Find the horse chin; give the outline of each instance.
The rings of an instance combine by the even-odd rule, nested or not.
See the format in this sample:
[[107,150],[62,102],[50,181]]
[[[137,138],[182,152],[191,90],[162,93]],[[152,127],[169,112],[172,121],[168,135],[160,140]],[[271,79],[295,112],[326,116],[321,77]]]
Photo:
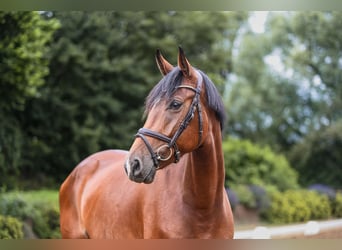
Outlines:
[[147,184],[151,184],[154,180],[155,175],[155,171],[154,174],[151,174],[146,177],[143,182],[143,183]]
[[144,177],[143,182],[143,183],[147,184],[151,184],[154,180],[156,172],[156,168],[155,167],[151,167],[151,168],[148,172],[146,176]]
[[138,183],[151,184],[154,180],[156,172],[156,170],[153,166],[149,172],[144,176],[140,175],[139,176],[129,175],[129,179],[134,182]]

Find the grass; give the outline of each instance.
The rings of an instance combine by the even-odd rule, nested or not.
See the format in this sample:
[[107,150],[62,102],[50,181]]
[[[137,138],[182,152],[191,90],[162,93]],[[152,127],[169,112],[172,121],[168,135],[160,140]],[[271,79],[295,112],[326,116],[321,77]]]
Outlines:
[[2,193],[0,195],[10,198],[19,197],[28,202],[29,203],[45,202],[51,204],[56,207],[58,208],[59,205],[58,200],[58,190],[41,189],[43,190],[25,191],[13,191]]

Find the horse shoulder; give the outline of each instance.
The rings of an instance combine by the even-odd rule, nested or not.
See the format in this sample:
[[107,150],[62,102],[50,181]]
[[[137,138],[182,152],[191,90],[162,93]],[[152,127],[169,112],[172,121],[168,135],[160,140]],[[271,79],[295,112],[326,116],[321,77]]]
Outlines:
[[91,155],[82,161],[77,165],[66,179],[62,184],[60,190],[60,194],[62,198],[68,196],[68,194],[76,192],[81,193],[89,179],[93,177],[96,172],[103,168],[109,167],[112,163],[123,159],[126,155],[128,151],[118,150],[108,150],[104,151],[98,152]]
[[106,150],[91,155],[78,164],[62,184],[60,188],[59,196],[60,208],[60,221],[62,236],[64,238],[86,238],[87,236],[82,216],[82,201],[84,198],[84,191],[87,187],[87,183],[92,180],[97,173],[110,166],[112,162],[121,161],[126,156],[127,152],[120,150]]

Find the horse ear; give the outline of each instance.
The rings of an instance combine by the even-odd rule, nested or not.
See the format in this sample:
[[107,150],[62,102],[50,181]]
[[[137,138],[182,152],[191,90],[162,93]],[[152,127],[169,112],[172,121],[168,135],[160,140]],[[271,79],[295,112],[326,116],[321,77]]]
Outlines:
[[178,66],[181,70],[182,71],[184,76],[188,78],[190,78],[193,74],[194,69],[193,68],[188,61],[182,48],[180,47],[179,46],[178,62]]
[[157,49],[155,58],[159,69],[163,76],[164,76],[170,72],[174,67],[174,66],[169,63],[162,55],[159,49]]

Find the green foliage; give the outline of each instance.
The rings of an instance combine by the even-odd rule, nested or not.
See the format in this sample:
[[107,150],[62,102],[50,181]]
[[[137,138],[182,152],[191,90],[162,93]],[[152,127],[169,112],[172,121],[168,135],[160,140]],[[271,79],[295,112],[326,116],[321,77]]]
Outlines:
[[48,73],[48,61],[46,56],[47,50],[46,44],[48,43],[53,33],[58,27],[58,23],[55,19],[46,20],[37,12],[22,12],[0,12],[0,86],[0,94],[1,98],[0,105],[0,109],[8,110],[22,108],[20,105],[24,105],[25,98],[37,95],[37,88],[44,83],[44,78]]
[[[288,206],[291,207],[291,214],[290,212],[291,217],[291,221],[288,221],[289,223],[294,222],[304,222],[309,220],[310,216],[310,209],[307,204],[306,197],[304,193],[293,190],[289,190],[284,193],[284,198],[288,200]],[[281,209],[286,209],[286,207],[285,207]]]
[[58,27],[58,22],[54,19],[46,20],[37,12],[4,12],[0,11],[0,121],[0,182],[5,185],[11,188],[16,185],[9,176],[16,176],[19,174],[23,151],[25,127],[21,127],[20,113],[24,110],[28,99],[33,98],[39,95],[38,88],[43,85],[45,76],[49,73],[47,53],[48,49],[47,45],[51,38],[53,33]]
[[20,219],[24,219],[27,214],[29,213],[27,207],[27,203],[22,197],[15,195],[17,196],[8,196],[4,194],[0,197],[0,214],[15,217]]
[[314,133],[309,136],[301,143],[295,146],[291,151],[289,155],[289,158],[292,164],[300,174],[299,182],[303,185],[309,185],[315,183],[322,183],[337,188],[341,188],[342,178],[342,167],[341,169],[342,156],[341,152],[342,146],[342,120],[339,121],[323,130]]
[[307,202],[307,204],[311,211],[310,219],[316,220],[327,219],[331,217],[331,214],[332,210],[329,198],[327,195],[323,195],[316,192],[308,191],[304,196],[304,198]]
[[342,192],[337,192],[336,195],[335,199],[333,200],[331,204],[332,208],[332,214],[333,216],[338,218],[342,218]]
[[23,238],[22,223],[17,219],[13,217],[7,216],[2,216],[0,213],[0,239],[19,239]]
[[281,192],[277,191],[273,191],[272,193],[269,193],[271,201],[271,204],[269,210],[265,211],[265,213],[261,215],[266,221],[271,222],[275,224],[288,223],[293,221],[292,219],[294,212],[295,214],[294,208],[289,205],[289,201],[283,196]]
[[245,185],[241,185],[234,185],[230,188],[234,191],[238,198],[240,204],[248,208],[256,208],[256,201],[250,189]]
[[262,215],[263,218],[272,223],[279,224],[284,223],[303,222],[307,221],[311,219],[328,219],[331,215],[331,209],[328,197],[325,195],[321,195],[314,191],[302,190],[289,190],[282,193],[278,191],[273,191],[269,194],[271,198],[271,204],[268,210],[265,211]]
[[297,179],[298,177],[296,172],[291,167],[284,156],[273,152],[269,147],[261,147],[246,140],[240,140],[229,138],[223,142],[223,150],[225,159],[226,177],[226,185],[243,184],[249,185],[251,184],[263,186],[271,185],[275,186],[280,190],[284,190],[298,187]]
[[[22,132],[19,127],[17,120],[9,115],[7,117],[1,108],[0,109],[0,120],[1,118],[0,127],[0,182],[2,186],[6,186],[9,188],[13,188],[14,183],[12,176],[17,176],[19,173],[19,167],[21,155],[22,140],[23,140]],[[6,117],[6,118],[2,119],[1,117]]]
[[228,95],[226,101],[230,119],[229,133],[266,145],[270,145],[275,150],[285,152],[307,135],[337,121],[342,116],[342,87],[340,83],[342,79],[341,62],[342,33],[337,31],[342,22],[342,16],[340,12],[298,12],[276,13],[271,12],[266,23],[266,33],[256,34],[247,30],[241,37],[241,46],[233,59],[234,71],[228,86],[231,91]]
[[9,197],[21,197],[21,199],[28,201],[32,203],[39,203],[43,201],[50,204],[55,207],[58,208],[59,204],[59,194],[58,190],[40,189],[38,190],[29,191],[21,192],[17,192],[15,191],[5,194]]
[[0,197],[0,214],[14,217],[21,221],[39,238],[60,238],[59,223],[58,194],[56,191],[52,192],[52,191],[43,190],[41,191],[19,193],[15,192],[5,193]]
[[259,214],[261,214],[269,208],[270,204],[270,199],[267,192],[268,187],[264,187],[255,185],[250,185],[249,188],[252,193],[253,194],[256,205],[256,208]]
[[32,205],[31,215],[30,215],[29,219],[32,220],[32,228],[34,232],[38,237],[43,239],[54,238],[60,238],[59,221],[59,210],[55,207],[48,203],[44,202],[39,202],[41,203],[36,203]]
[[[214,81],[225,99],[229,118],[229,126],[226,132],[262,145],[269,145],[273,151],[287,153],[297,143],[310,134],[291,154],[291,164],[300,173],[300,184],[316,182],[331,184],[338,188],[341,183],[340,124],[342,106],[341,63],[341,32],[336,32],[341,25],[342,15],[338,12],[308,12],[270,13],[266,26],[266,32],[261,34],[252,33],[245,24],[249,14],[245,12],[189,12],[179,11],[151,12],[105,12],[0,12],[0,182],[8,188],[13,188],[17,185],[14,179],[19,175],[30,185],[51,185],[55,182],[60,183],[75,165],[82,159],[92,153],[107,148],[128,148],[138,127],[142,125],[141,115],[145,96],[161,77],[153,58],[156,48],[160,48],[171,63],[176,64],[177,45],[181,45],[194,66],[204,70]],[[281,191],[295,184],[287,182],[296,178],[279,178],[289,174],[285,167],[275,171],[268,159],[258,160],[254,153],[253,164],[241,164],[231,171],[227,163],[228,181],[240,183],[239,176],[244,183],[263,184],[280,185]],[[276,157],[282,167],[286,165],[282,159]],[[232,164],[240,157],[234,155]],[[278,58],[276,64],[272,59]]]
[[[284,54],[288,56],[288,65],[294,68],[295,70],[309,81],[312,91],[311,96],[308,97],[308,101],[312,101],[312,109],[317,112],[313,117],[313,121],[322,126],[327,124],[327,120],[331,123],[341,118],[342,112],[342,88],[340,82],[342,78],[342,74],[340,62],[341,58],[341,54],[342,36],[341,32],[336,32],[342,21],[342,14],[339,12],[311,12],[307,13],[297,13],[290,17],[287,28],[289,36],[285,41],[289,46],[284,48]],[[315,98],[316,92],[322,98]],[[293,35],[298,39],[288,38]],[[283,46],[283,43],[278,44]]]
[[[128,149],[132,142],[136,131],[141,126],[144,100],[151,88],[160,80],[161,76],[154,59],[155,50],[160,47],[164,56],[176,65],[177,46],[181,44],[193,65],[203,70],[215,80],[222,93],[233,46],[227,38],[234,39],[241,23],[247,18],[246,13],[220,12],[216,13],[208,12],[59,12],[49,13],[52,18],[60,20],[61,28],[56,32],[48,55],[51,60],[49,66],[50,73],[46,78],[46,84],[39,89],[40,97],[32,99],[27,103],[21,117],[24,134],[24,148],[30,149],[22,152],[21,172],[23,176],[35,179],[42,174],[50,176],[60,183],[76,164],[91,153],[110,148]],[[215,64],[208,64],[207,61],[215,61]]]
[[231,197],[230,202],[234,202],[234,207],[238,204],[239,204],[250,209],[252,209],[256,211],[260,214],[261,214],[270,207],[270,200],[267,192],[268,188],[255,185],[254,185],[233,184],[229,190],[230,190],[230,194],[235,196],[236,197]]

